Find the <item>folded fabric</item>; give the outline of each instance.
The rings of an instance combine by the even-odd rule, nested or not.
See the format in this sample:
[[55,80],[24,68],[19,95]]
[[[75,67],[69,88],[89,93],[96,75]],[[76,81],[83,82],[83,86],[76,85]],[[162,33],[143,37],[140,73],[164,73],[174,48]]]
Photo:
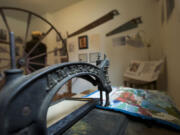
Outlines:
[[[134,116],[144,118],[142,119],[154,120],[160,123],[165,124],[174,128],[180,130],[180,113],[176,107],[172,100],[166,93],[154,90],[146,90],[123,87],[116,88],[118,87],[113,87],[113,91],[110,94],[110,105],[106,107],[103,107],[98,105],[97,107],[99,108],[111,110],[118,111]],[[85,97],[92,98],[99,98],[99,91],[96,91]]]

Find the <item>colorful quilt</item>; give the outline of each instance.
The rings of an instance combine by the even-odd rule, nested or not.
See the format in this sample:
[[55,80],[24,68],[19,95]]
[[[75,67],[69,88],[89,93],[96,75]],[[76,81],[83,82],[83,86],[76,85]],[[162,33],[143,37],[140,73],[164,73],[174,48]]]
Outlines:
[[[146,90],[138,89],[123,87],[116,88],[114,87],[112,92],[110,94],[110,104],[108,107],[104,107],[98,106],[97,107],[105,109],[108,109],[122,112],[133,116],[140,117],[144,119],[154,120],[160,123],[168,125],[179,130],[180,130],[180,113],[173,102],[172,102],[171,98],[164,93],[165,92],[161,92],[154,90]],[[98,98],[99,96],[99,91],[95,91],[86,97],[94,98]]]

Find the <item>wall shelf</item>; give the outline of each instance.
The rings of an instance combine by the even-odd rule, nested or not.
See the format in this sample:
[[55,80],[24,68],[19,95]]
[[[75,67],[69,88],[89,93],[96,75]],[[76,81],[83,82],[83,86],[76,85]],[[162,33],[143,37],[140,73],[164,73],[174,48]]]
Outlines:
[[0,43],[6,44],[10,44],[9,43],[8,41],[0,40]]

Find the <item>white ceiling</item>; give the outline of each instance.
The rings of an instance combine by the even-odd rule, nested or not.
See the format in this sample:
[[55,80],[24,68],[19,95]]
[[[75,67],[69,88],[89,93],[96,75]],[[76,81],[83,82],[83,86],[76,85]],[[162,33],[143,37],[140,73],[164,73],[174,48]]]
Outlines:
[[0,6],[5,6],[14,7],[23,8],[34,12],[39,14],[43,14],[48,12],[52,12],[58,10],[59,10],[75,3],[80,1],[82,0],[0,0]]

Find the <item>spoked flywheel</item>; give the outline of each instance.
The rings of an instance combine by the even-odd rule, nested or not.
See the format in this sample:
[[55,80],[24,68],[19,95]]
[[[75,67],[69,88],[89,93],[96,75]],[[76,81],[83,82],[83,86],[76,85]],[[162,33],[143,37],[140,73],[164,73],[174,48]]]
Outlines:
[[[37,14],[27,10],[18,8],[6,7],[0,7],[0,15],[2,20],[0,24],[4,25],[4,29],[6,30],[6,33],[14,32],[15,36],[16,56],[16,66],[24,70],[26,74],[32,73],[33,72],[39,69],[52,64],[60,63],[63,61],[68,61],[68,54],[66,44],[66,42],[58,31],[48,20],[41,16]],[[2,40],[0,34],[0,71],[1,73],[5,70],[10,68],[10,58],[9,43],[10,43],[9,39],[10,35],[8,33],[6,39],[7,40]],[[25,21],[23,21],[24,27],[19,26],[23,23],[18,24],[19,23],[15,24],[12,25],[12,20],[14,19],[9,19],[9,16],[14,16],[15,20],[16,18],[16,13],[19,14],[23,14],[24,17],[25,15]],[[45,31],[41,32],[37,30],[40,30],[34,27],[34,26],[38,23],[34,21],[37,20],[42,23],[45,24],[46,28],[42,29]],[[17,37],[16,36],[19,31],[20,31],[25,34],[23,34],[23,38]],[[53,61],[54,57],[58,57],[58,61]],[[14,29],[17,27],[15,26],[22,28],[15,31]],[[33,33],[32,36],[33,39],[30,39],[30,33]],[[15,28],[11,27],[14,26]],[[51,38],[54,37],[56,38]],[[53,46],[51,45],[54,44]]]

